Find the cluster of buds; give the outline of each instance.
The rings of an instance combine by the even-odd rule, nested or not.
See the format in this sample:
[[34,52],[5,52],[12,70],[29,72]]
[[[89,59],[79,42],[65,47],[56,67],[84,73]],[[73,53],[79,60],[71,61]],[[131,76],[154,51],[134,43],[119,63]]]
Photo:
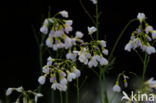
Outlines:
[[62,17],[68,18],[68,12],[66,11],[60,11],[59,13],[54,16],[55,17],[45,19],[43,25],[40,29],[41,32],[46,35],[48,34],[48,36],[46,40],[46,45],[50,48],[51,48],[55,51],[61,48],[69,49],[70,48],[74,45],[76,45],[77,42],[83,42],[80,38],[84,37],[83,36],[82,34],[76,33],[75,37],[69,37],[68,33],[69,34],[72,30],[73,32],[73,28],[72,26],[73,22],[72,20],[68,20],[57,17],[58,15],[62,15]]
[[[29,90],[27,91],[23,89],[25,88],[21,87],[17,87],[19,88],[8,88],[6,92],[6,96],[7,96],[11,95],[13,91],[15,91],[21,94],[20,95],[16,100],[17,101],[13,103],[22,103],[19,101],[23,101],[23,103],[33,103],[33,102],[37,103],[38,102],[38,98],[44,96],[40,93],[38,93],[34,91]],[[30,95],[31,97],[33,94],[34,98],[35,99],[30,99]]]
[[[153,28],[152,26],[148,25],[148,24],[145,20],[145,15],[143,13],[139,13],[137,17],[138,17],[138,19],[140,22],[140,24],[137,30],[133,32],[132,32],[130,41],[126,44],[125,49],[127,51],[131,52],[132,48],[134,51],[136,48],[140,48],[143,52],[145,52],[149,55],[154,54],[152,53],[156,53],[156,51],[154,47],[153,47],[151,42],[155,39],[156,39],[156,32]],[[145,25],[145,26],[143,25],[144,23]]]
[[60,91],[66,91],[67,89],[67,83],[69,82],[73,82],[71,81],[77,78],[81,75],[81,72],[76,68],[76,64],[73,61],[69,60],[58,59],[54,59],[50,57],[48,57],[47,62],[47,63],[42,69],[43,75],[38,78],[38,82],[42,85],[44,85],[46,81],[46,78],[48,78],[50,82],[51,84],[52,82],[51,88],[54,90],[58,89]]

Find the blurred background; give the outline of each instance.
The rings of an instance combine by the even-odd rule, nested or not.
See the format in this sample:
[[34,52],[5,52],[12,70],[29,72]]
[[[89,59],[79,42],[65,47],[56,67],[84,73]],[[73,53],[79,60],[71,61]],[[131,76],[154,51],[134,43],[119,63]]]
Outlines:
[[[32,26],[38,31],[43,22],[44,18],[48,17],[48,11],[50,10],[52,16],[59,11],[64,10],[69,11],[70,19],[74,19],[74,31],[78,30],[82,31],[86,36],[87,34],[87,26],[91,26],[93,25],[91,21],[85,13],[82,8],[78,0],[19,0],[21,1],[15,0],[6,0],[0,3],[0,26],[1,24],[0,33],[0,93],[0,97],[3,98],[3,94],[5,89],[9,87],[17,87],[22,85],[27,89],[35,89],[38,85],[37,81],[39,74],[38,49],[35,40],[33,31]],[[156,28],[156,7],[153,0],[144,1],[142,0],[100,0],[100,10],[102,13],[100,21],[101,25],[100,32],[100,39],[104,39],[108,41],[108,46],[110,50],[116,39],[124,27],[131,19],[135,18],[138,12],[144,12],[148,18],[148,22]],[[115,54],[117,58],[116,63],[113,69],[109,71],[109,78],[116,78],[118,73],[122,72],[124,70],[134,72],[139,75],[143,74],[142,73],[142,66],[140,61],[135,53],[128,53],[124,51],[124,47],[127,42],[132,31],[136,29],[138,23],[133,23],[125,33],[121,41],[120,42]],[[155,66],[156,56],[153,54],[149,68],[147,72],[147,77],[156,77]],[[91,14],[94,15],[95,13],[95,6],[88,0],[82,0],[82,1]],[[87,82],[91,84],[95,84],[92,81],[96,79],[90,71],[85,72],[89,74],[90,78]],[[91,39],[85,36],[85,39]]]

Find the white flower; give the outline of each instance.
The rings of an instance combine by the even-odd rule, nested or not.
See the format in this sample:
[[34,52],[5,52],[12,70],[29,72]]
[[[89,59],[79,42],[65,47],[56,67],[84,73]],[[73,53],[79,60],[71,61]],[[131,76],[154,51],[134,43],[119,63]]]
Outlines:
[[57,30],[56,32],[55,30],[54,37],[61,37],[64,33],[65,32],[61,30]]
[[88,34],[90,35],[97,31],[97,30],[93,25],[92,27],[88,27]]
[[74,50],[73,53],[76,57],[77,56],[79,52],[80,51]]
[[68,27],[65,27],[65,31],[68,35],[69,33],[70,32],[74,29],[70,26],[66,26]]
[[66,26],[71,26],[73,24],[73,20],[66,20],[65,23]]
[[115,84],[113,88],[113,91],[116,92],[121,92],[121,89],[119,85],[117,84]]
[[52,47],[54,51],[57,51],[58,49],[57,44],[53,44]]
[[56,81],[56,77],[54,76],[50,78],[50,83],[54,83],[52,82]]
[[77,78],[80,77],[81,73],[80,70],[79,70],[75,68],[74,68],[73,72],[75,73]]
[[146,26],[145,31],[147,33],[148,35],[148,33],[153,31],[153,27],[151,26]]
[[72,43],[72,39],[68,37],[66,37],[65,40],[65,49],[71,48],[73,45]]
[[92,57],[90,61],[88,63],[89,68],[90,68],[94,67],[92,66],[97,67],[98,63],[96,60],[96,56]]
[[109,53],[107,49],[104,49],[102,52],[103,54],[108,55],[108,53]]
[[47,59],[47,64],[48,66],[52,65],[52,60],[53,60],[51,56],[50,55]]
[[70,32],[74,29],[72,27],[73,21],[71,20],[66,20],[65,23],[64,28],[65,26],[64,30],[68,35],[69,33]]
[[47,65],[42,68],[42,72],[48,74],[50,70],[50,69]]
[[62,84],[58,84],[58,88],[57,86],[58,90],[62,91],[66,91],[67,89],[67,85]]
[[53,47],[52,43],[53,45],[53,41],[52,37],[48,37],[46,41],[46,45],[51,48],[52,47]]
[[21,93],[23,91],[23,87],[22,86],[17,88],[16,87],[16,91]]
[[79,56],[79,60],[82,64],[83,63],[87,65],[88,64],[88,60],[91,56],[91,55],[86,48],[82,48],[84,49],[81,49],[81,52],[80,50],[78,54]]
[[12,93],[14,89],[12,88],[8,88],[6,92],[6,96],[8,96]]
[[66,85],[67,83],[67,79],[66,78],[62,78],[60,81],[61,86],[62,85]]
[[54,90],[56,90],[58,88],[59,84],[59,83],[56,82],[52,84],[51,88]]
[[150,55],[150,54],[155,53],[156,53],[156,52],[155,48],[151,46],[147,46],[146,49],[146,53]]
[[142,22],[145,18],[145,14],[143,13],[138,13],[137,17],[140,22]]
[[156,39],[156,31],[152,31],[152,38],[155,39]]
[[129,79],[129,77],[125,75],[123,75],[124,81],[124,86],[127,87],[128,87],[127,79]]
[[50,55],[47,59],[47,61],[52,61],[53,59]]
[[103,57],[101,57],[99,63],[100,61],[100,65],[107,65],[108,64],[108,60]]
[[46,77],[44,76],[40,76],[38,79],[39,84],[44,85],[46,80]]
[[62,17],[68,18],[69,16],[67,11],[64,10],[59,12],[60,13]]
[[150,88],[156,88],[156,79],[155,81],[153,77],[151,78],[147,81],[146,80],[145,84],[148,84]]
[[44,25],[40,28],[40,32],[44,33],[42,34],[47,34],[48,32],[48,27]]
[[97,0],[90,0],[93,4],[97,4]]
[[42,34],[47,34],[48,32],[48,21],[49,20],[45,19],[43,25],[40,29],[40,32],[44,33]]
[[77,30],[75,38],[82,38],[84,34],[82,32],[78,31]]
[[66,56],[66,58],[71,60],[76,61],[76,55],[75,55],[72,53],[67,53]]
[[106,41],[102,40],[100,41],[99,41],[101,46],[104,47],[106,47]]
[[126,45],[124,49],[127,51],[131,52],[131,50],[133,46],[132,45],[132,41],[131,41],[127,44]]
[[68,73],[67,80],[70,82],[74,79],[76,78],[76,74],[74,73]]
[[36,95],[35,93],[35,100],[34,98],[35,102],[36,103],[38,102],[38,98],[40,97],[44,97],[43,96],[41,93],[37,93]]

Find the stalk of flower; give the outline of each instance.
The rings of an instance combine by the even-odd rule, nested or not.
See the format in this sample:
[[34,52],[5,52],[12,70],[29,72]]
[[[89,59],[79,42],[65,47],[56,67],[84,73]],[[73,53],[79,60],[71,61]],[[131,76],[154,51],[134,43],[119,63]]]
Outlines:
[[32,96],[34,96],[34,98],[33,98],[35,103],[39,102],[38,101],[38,97],[39,98],[43,96],[41,93],[36,92],[36,90],[32,91],[33,90],[28,90],[26,91],[23,87],[20,87],[16,88],[8,88],[6,92],[6,96],[10,96],[11,95],[13,91],[15,91],[19,93],[19,95],[16,99],[15,103],[20,103],[21,99],[23,102],[24,103],[31,103],[32,101]]

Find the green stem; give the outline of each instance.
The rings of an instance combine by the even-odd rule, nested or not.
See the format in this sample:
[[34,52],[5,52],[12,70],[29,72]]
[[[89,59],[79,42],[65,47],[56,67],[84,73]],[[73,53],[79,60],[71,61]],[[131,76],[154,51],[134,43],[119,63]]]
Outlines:
[[134,50],[139,57],[139,59],[140,59],[143,64],[144,62],[144,61],[140,54],[139,54],[137,50]]
[[111,61],[113,57],[114,52],[116,48],[119,43],[120,40],[124,33],[127,29],[129,25],[135,21],[139,20],[137,19],[133,19],[131,20],[130,20],[126,26],[124,28],[119,35],[119,36],[116,41],[114,45],[112,51],[111,49],[110,55],[108,59],[108,61]]
[[51,90],[51,102],[54,103],[54,92],[55,91]]
[[96,30],[97,28],[96,34],[96,38],[98,41],[99,37],[99,15],[100,17],[99,13],[99,9],[98,2],[100,1],[97,0],[96,9]]
[[63,103],[63,96],[61,91],[60,94],[60,102]]
[[77,103],[80,103],[80,93],[79,86],[79,82],[78,77],[76,81],[78,82],[76,83],[77,87],[76,85],[77,91]]
[[40,70],[42,68],[43,64],[43,51],[42,53],[43,49],[43,45],[41,44],[40,43],[39,52],[39,60]]
[[[70,103],[68,101],[68,89],[66,91],[66,103]],[[67,88],[68,88],[68,84],[67,83]]]
[[106,88],[107,87],[103,88],[103,83],[105,83],[105,70],[102,70],[106,68],[101,68],[101,65],[100,67],[100,71],[99,80],[100,84],[99,82],[100,86],[100,99],[101,103],[106,103],[108,102],[104,102],[108,100],[106,93]]
[[146,53],[145,56],[143,64],[143,70],[142,79],[144,82],[146,71],[147,71],[147,67],[150,59],[150,55],[149,57]]
[[90,19],[93,23],[94,24],[96,24],[92,16],[91,15],[85,7],[83,3],[82,4],[82,0],[79,0],[81,6]]

